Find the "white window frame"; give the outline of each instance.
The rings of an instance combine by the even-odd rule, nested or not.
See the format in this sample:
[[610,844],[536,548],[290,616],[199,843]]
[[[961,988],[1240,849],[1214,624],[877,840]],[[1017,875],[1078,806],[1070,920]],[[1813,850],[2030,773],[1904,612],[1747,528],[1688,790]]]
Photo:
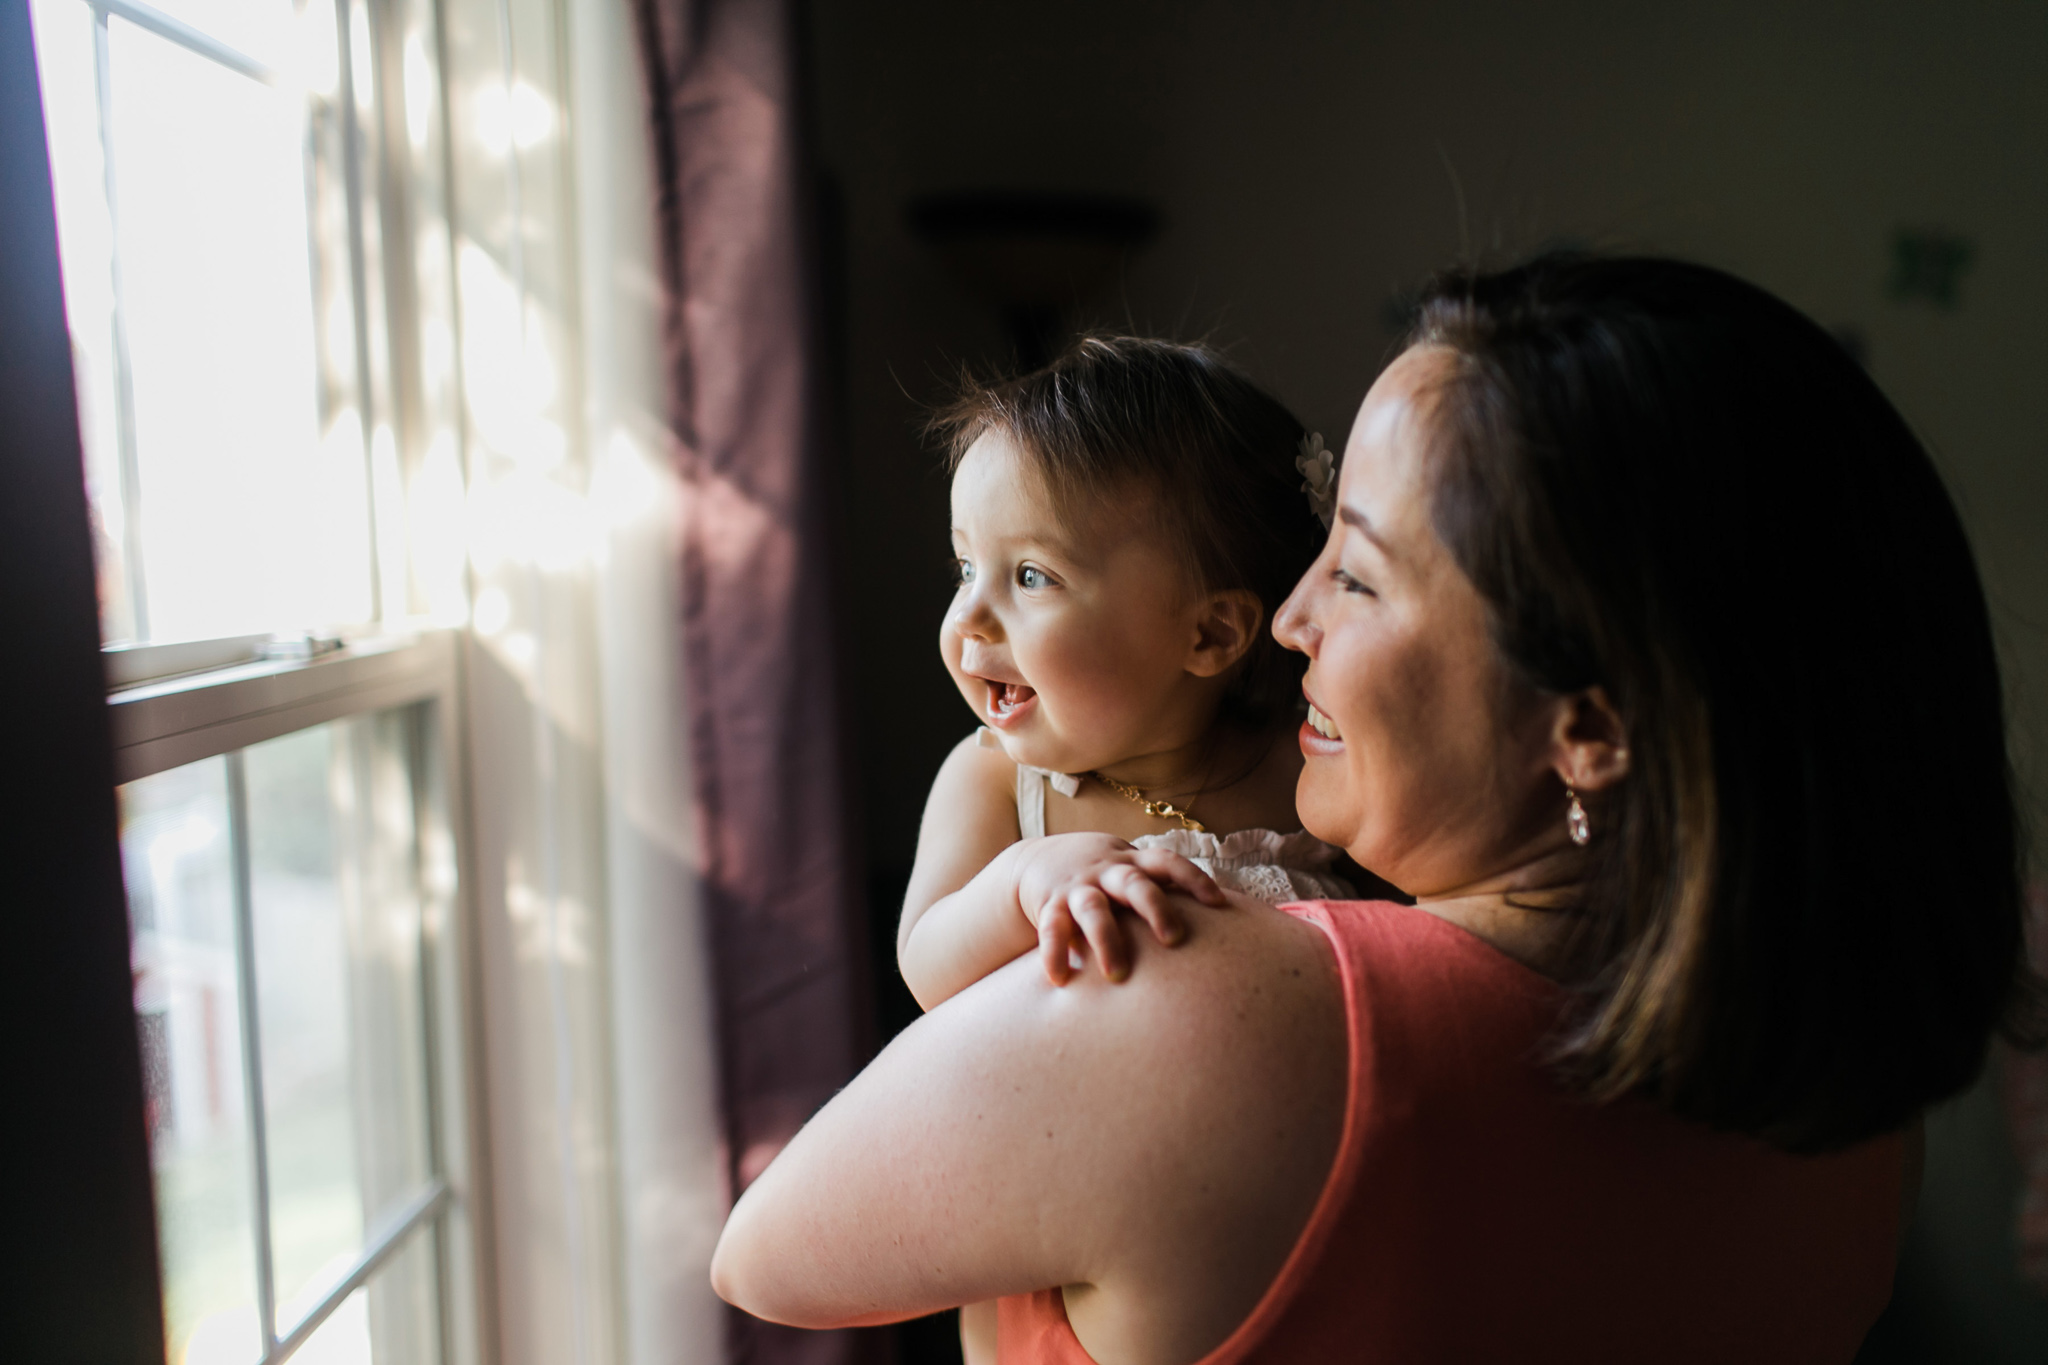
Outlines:
[[[116,781],[122,784],[221,755],[227,758],[241,1031],[252,1164],[252,1213],[263,1351],[257,1365],[275,1365],[291,1357],[345,1300],[418,1235],[434,1236],[441,1357],[447,1365],[475,1358],[480,1295],[476,1264],[482,1165],[474,1093],[476,1030],[466,963],[470,961],[462,810],[459,800],[460,649],[457,631],[440,630],[364,641],[303,660],[262,660],[115,689],[108,696]],[[429,889],[421,921],[430,1179],[368,1230],[351,1268],[295,1324],[278,1324],[270,1267],[267,1139],[261,1090],[246,820],[238,756],[248,747],[332,720],[430,702],[429,720],[415,729],[414,772],[420,840],[444,838],[457,850],[457,887],[441,901]]]

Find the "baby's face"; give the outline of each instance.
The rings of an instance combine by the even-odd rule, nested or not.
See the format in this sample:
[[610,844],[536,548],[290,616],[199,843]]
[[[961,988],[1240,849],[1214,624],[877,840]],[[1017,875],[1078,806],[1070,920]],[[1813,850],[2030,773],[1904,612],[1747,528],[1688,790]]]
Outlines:
[[1176,747],[1199,733],[1213,700],[1185,666],[1199,639],[1198,606],[1167,544],[1141,501],[1118,500],[1076,526],[1058,515],[1039,475],[1003,435],[988,432],[974,443],[959,466],[952,485],[952,542],[960,583],[941,630],[941,654],[964,698],[1014,761],[1063,772],[1081,772]]

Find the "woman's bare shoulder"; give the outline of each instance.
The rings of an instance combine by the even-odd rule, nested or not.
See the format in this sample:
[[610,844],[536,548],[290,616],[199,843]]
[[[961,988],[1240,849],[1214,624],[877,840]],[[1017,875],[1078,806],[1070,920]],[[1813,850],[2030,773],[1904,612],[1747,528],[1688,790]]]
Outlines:
[[1189,940],[1170,951],[1140,939],[1131,979],[1113,986],[1091,971],[1062,989],[1050,986],[1029,957],[998,971],[911,1025],[797,1137],[736,1210],[720,1253],[722,1286],[753,1312],[814,1327],[923,1312],[998,1295],[1066,1285],[1075,1329],[1099,1360],[1195,1359],[1247,1315],[1304,1225],[1334,1154],[1345,1102],[1344,1006],[1333,957],[1319,929],[1251,901],[1214,911],[1188,902]]
[[1346,1011],[1334,953],[1320,928],[1259,903],[1245,902],[1226,910],[1191,910],[1193,941],[1170,951],[1147,942],[1148,955],[1121,986],[1091,977],[1065,1005],[1078,1016],[1074,1032],[1092,1038],[1111,1033],[1124,1039],[1099,1060],[1091,1117],[1117,1112],[1116,1093],[1145,1095],[1124,1111],[1132,1164],[1119,1174],[1130,1199],[1149,1211],[1122,1249],[1124,1261],[1091,1292],[1068,1294],[1069,1317],[1084,1346],[1098,1360],[1195,1359],[1217,1346],[1251,1312],[1304,1229],[1335,1157],[1347,1098]]
[[1294,1047],[1303,1028],[1319,1028],[1342,1045],[1343,1001],[1333,953],[1321,929],[1251,898],[1233,894],[1228,908],[1209,908],[1180,897],[1191,928],[1185,943],[1165,949],[1145,935],[1135,935],[1132,977],[1115,985],[1092,973],[1059,990],[1048,989],[1033,1004],[1040,1009],[1073,1016],[1071,1027],[1090,1027],[1113,1017],[1128,1033],[1134,1061],[1145,1050],[1184,1048],[1201,1071],[1257,1062],[1270,1047]]

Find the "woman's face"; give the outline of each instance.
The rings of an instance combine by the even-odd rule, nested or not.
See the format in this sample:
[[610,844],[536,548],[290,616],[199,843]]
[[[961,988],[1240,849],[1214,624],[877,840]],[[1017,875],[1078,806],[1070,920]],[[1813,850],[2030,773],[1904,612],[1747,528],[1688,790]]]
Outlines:
[[1339,488],[1339,512],[1326,546],[1274,621],[1277,639],[1311,658],[1304,685],[1312,710],[1299,735],[1306,761],[1296,798],[1305,827],[1411,895],[1454,895],[1507,871],[1559,841],[1564,819],[1552,766],[1556,705],[1514,677],[1491,640],[1485,603],[1436,534],[1431,515],[1435,428],[1434,395],[1455,361],[1444,348],[1414,347],[1396,360],[1367,394],[1347,444]]

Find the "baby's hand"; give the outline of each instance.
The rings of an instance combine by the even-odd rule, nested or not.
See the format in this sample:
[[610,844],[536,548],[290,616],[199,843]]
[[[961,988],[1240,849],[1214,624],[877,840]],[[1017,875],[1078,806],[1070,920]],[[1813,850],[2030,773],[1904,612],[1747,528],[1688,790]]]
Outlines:
[[1185,921],[1162,888],[1181,890],[1206,904],[1221,906],[1227,902],[1217,883],[1186,857],[1160,849],[1137,850],[1125,841],[1104,834],[1080,833],[1037,838],[1017,869],[1018,906],[1037,931],[1041,959],[1049,981],[1063,987],[1075,973],[1072,955],[1077,938],[1085,941],[1109,981],[1121,981],[1129,975],[1131,954],[1114,906],[1126,905],[1150,926],[1159,942],[1172,947],[1186,935]]

